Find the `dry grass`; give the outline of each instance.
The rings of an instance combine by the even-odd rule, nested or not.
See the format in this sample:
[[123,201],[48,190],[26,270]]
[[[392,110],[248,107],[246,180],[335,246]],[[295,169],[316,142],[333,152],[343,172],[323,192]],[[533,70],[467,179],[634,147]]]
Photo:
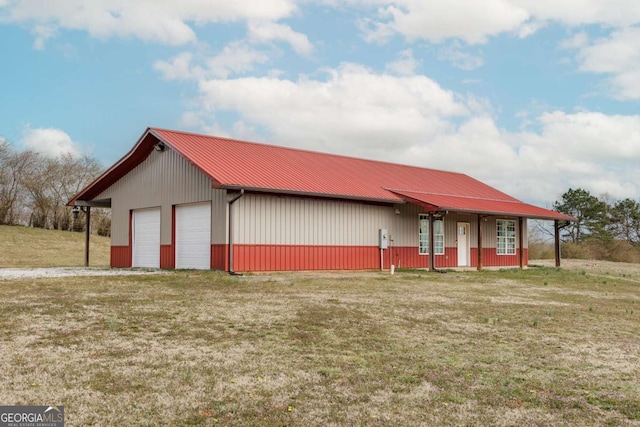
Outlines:
[[[41,229],[19,226],[12,226],[0,225],[0,267],[35,267],[82,266],[84,262],[84,247],[85,237],[84,233]],[[110,238],[92,235],[90,241],[90,266],[109,266]]]
[[2,297],[0,304],[0,401],[4,404],[64,404],[68,426],[99,426],[326,425],[482,425],[513,426],[640,425],[640,267],[622,272],[602,263],[594,273],[588,265],[566,270],[534,266],[528,270],[434,273],[407,271],[391,276],[381,273],[271,274],[236,278],[213,272],[176,272],[160,276],[39,279],[0,282]]

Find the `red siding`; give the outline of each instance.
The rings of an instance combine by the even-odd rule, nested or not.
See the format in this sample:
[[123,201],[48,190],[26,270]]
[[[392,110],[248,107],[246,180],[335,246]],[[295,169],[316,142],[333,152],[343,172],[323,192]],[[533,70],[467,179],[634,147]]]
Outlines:
[[[278,271],[301,270],[349,270],[380,269],[380,252],[378,246],[320,246],[298,245],[252,245],[234,244],[234,271]],[[401,268],[429,268],[429,255],[419,255],[417,247],[391,247],[392,263]],[[436,255],[436,268],[457,267],[457,248],[445,248],[445,255]],[[389,250],[385,250],[383,256],[385,270],[389,268],[390,260]],[[212,245],[212,266],[214,261],[214,245]],[[516,257],[513,265],[519,265]],[[217,260],[223,260],[222,256],[218,256]]]
[[[392,247],[393,255],[393,263],[398,268],[429,268],[429,255],[419,255],[417,247]],[[457,267],[457,248],[445,247],[445,254],[435,256],[435,264],[436,268],[442,268]],[[388,268],[388,257],[385,261],[385,264]]]
[[[380,268],[380,255],[379,248],[375,246],[352,247],[348,246],[270,245],[248,245],[234,244],[234,271],[281,271],[304,270],[363,270]],[[419,255],[417,247],[392,247],[392,261],[397,268],[429,268],[429,255]],[[519,248],[515,255],[496,255],[496,248],[483,248],[483,265],[487,267],[496,266],[515,267],[519,266]],[[213,244],[211,248],[211,269],[228,271],[228,244]],[[111,267],[131,267],[132,263],[130,246],[111,246]],[[457,248],[447,247],[444,255],[436,255],[436,268],[457,267]],[[172,245],[161,245],[161,268],[175,268],[175,251]],[[477,267],[477,248],[471,248],[471,267]],[[389,250],[384,250],[384,268],[389,269]],[[528,265],[528,250],[524,248],[524,266]]]
[[[520,249],[517,247],[515,255],[498,255],[496,248],[483,248],[483,266],[489,267],[496,266],[503,266],[508,267],[519,266],[519,257]],[[477,248],[471,248],[471,265],[475,267],[477,266],[477,255],[478,253]],[[524,266],[528,266],[528,249],[524,248],[523,261]]]
[[[379,248],[375,246],[354,247],[346,246],[272,245],[250,245],[234,244],[234,271],[278,271],[301,270],[345,270],[380,269],[380,255]],[[416,247],[392,247],[392,261],[398,268],[429,268],[429,255],[419,255]],[[519,266],[518,254],[507,256],[497,256],[495,248],[485,248],[483,252],[484,256],[483,266]],[[447,247],[444,255],[436,255],[436,268],[446,268],[457,267],[457,248]],[[212,245],[212,268],[222,269],[223,261],[226,270],[228,266],[227,245]],[[471,266],[477,266],[477,249],[471,248]],[[389,250],[384,250],[384,268],[389,269]],[[527,265],[527,253],[525,248],[524,261]]]
[[[234,271],[241,271],[324,270],[332,269],[341,270],[373,269],[380,268],[380,257],[378,247],[315,246],[303,245],[250,245],[234,244]],[[388,259],[384,263],[388,265]]]
[[111,257],[110,263],[111,267],[122,268],[132,267],[132,255],[130,246],[111,246],[110,259]]
[[175,268],[175,250],[173,245],[160,245],[160,268]]
[[227,271],[228,269],[228,244],[211,244],[211,269]]

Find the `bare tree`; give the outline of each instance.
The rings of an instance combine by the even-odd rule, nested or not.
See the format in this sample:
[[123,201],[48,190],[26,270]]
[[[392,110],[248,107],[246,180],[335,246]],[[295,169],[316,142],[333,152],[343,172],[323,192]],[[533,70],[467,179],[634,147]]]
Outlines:
[[49,190],[50,181],[54,178],[51,175],[52,164],[54,160],[42,157],[42,155],[35,153],[36,159],[30,166],[26,174],[22,176],[21,183],[29,195],[31,212],[29,225],[38,228],[50,228],[50,214],[52,207],[52,199]]
[[49,189],[52,209],[51,214],[52,227],[56,229],[71,230],[73,226],[71,209],[66,206],[67,201],[93,180],[100,173],[100,166],[95,159],[85,156],[78,158],[69,154],[65,154],[56,159],[49,166],[48,174],[51,178],[49,185]]
[[[4,139],[0,139],[0,224],[13,225],[21,223],[36,227],[79,231],[85,228],[84,219],[74,220],[71,209],[65,204],[100,173],[101,167],[95,159],[89,156],[77,157],[67,153],[55,158],[46,157],[30,150],[18,151]],[[110,232],[110,220],[108,211],[101,212],[95,214],[98,227],[97,231],[107,236]]]
[[0,141],[0,224],[14,225],[20,222],[20,215],[24,209],[24,200],[25,196],[24,192],[23,181],[36,160],[36,154],[29,151],[17,152],[7,141]]

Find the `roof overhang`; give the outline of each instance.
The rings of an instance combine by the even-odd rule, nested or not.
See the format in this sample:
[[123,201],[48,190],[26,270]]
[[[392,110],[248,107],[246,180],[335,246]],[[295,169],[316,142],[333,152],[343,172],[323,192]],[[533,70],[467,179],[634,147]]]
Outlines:
[[[89,204],[93,199],[99,195],[145,160],[152,153],[159,142],[173,149],[171,143],[160,136],[151,128],[147,128],[130,151],[69,201],[67,206],[95,206]],[[220,189],[220,185],[213,177],[208,174],[197,165],[193,165],[212,180],[212,186]]]
[[404,204],[407,202],[401,198],[394,197],[386,198],[381,198],[363,197],[355,195],[331,193],[308,192],[274,188],[258,187],[253,187],[238,185],[220,185],[215,187],[217,188],[236,191],[244,190],[245,192],[269,194],[317,198],[325,199],[342,200],[356,201],[380,204]]
[[129,152],[76,195],[66,204],[69,206],[89,206],[85,203],[88,203],[112,185],[143,161],[151,154],[157,141],[156,137],[151,134],[148,127]]
[[498,216],[521,217],[525,218],[545,220],[576,221],[577,219],[571,216],[525,203],[514,199],[506,199],[502,200],[477,197],[469,197],[422,192],[388,189],[390,191],[400,196],[407,202],[421,206],[428,212],[439,211],[447,211],[485,215]]

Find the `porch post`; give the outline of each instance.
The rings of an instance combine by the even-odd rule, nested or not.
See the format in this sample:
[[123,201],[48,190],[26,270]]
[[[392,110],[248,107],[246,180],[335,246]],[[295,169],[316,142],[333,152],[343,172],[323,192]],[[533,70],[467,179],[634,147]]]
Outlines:
[[518,217],[519,239],[519,265],[520,269],[524,269],[524,235],[523,226],[524,222],[522,217]]
[[483,253],[482,238],[482,233],[481,229],[482,219],[483,219],[482,215],[478,214],[477,219],[477,242],[478,240],[477,249],[477,270],[480,271],[483,269],[483,258],[482,251]]
[[560,228],[559,221],[555,219],[554,224],[555,256],[555,266],[560,268],[561,264],[560,243]]
[[434,217],[433,212],[429,212],[428,216],[429,218],[429,271],[436,271],[435,264],[435,259],[434,236]]
[[89,257],[90,243],[91,211],[91,207],[87,205],[86,210],[86,221],[85,244],[85,255],[84,266],[87,267],[89,266]]

